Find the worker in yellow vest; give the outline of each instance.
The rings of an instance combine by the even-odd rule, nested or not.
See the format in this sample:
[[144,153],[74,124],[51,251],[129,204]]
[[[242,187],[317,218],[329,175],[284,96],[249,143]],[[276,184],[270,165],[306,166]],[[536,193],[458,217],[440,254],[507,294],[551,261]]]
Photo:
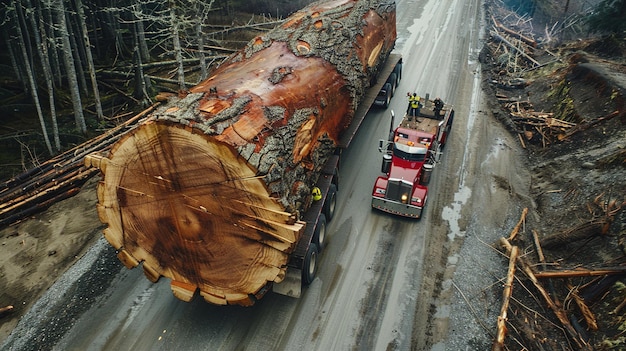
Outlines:
[[415,119],[419,116],[420,112],[421,104],[420,97],[415,94],[417,93],[413,93],[413,95],[409,97],[409,104],[410,110],[409,115],[409,119]]

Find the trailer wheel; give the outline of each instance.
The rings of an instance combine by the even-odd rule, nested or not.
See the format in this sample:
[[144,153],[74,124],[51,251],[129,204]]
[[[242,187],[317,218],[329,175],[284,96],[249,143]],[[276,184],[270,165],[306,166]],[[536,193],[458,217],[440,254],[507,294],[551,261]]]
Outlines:
[[317,246],[313,243],[311,243],[308,248],[304,258],[302,273],[303,284],[307,285],[311,284],[315,278],[317,271],[317,266],[318,250]]
[[321,253],[325,246],[326,236],[326,227],[327,221],[325,216],[322,212],[318,219],[317,225],[316,225],[312,239],[312,243],[316,244],[318,251]]
[[396,73],[397,79],[397,85],[399,85],[399,83],[402,78],[402,66],[403,66],[402,62],[398,62],[400,63],[397,63],[394,69],[394,73]]
[[395,94],[396,88],[398,84],[397,76],[395,72],[394,74],[393,72],[389,75],[388,82],[391,86],[391,96],[392,98]]
[[327,196],[324,204],[323,211],[323,212],[326,217],[327,222],[329,222],[333,219],[336,208],[336,204],[337,188],[335,184],[331,184],[329,188]]
[[391,84],[389,83],[385,83],[385,88],[386,94],[384,103],[383,107],[387,109],[390,104],[391,96]]

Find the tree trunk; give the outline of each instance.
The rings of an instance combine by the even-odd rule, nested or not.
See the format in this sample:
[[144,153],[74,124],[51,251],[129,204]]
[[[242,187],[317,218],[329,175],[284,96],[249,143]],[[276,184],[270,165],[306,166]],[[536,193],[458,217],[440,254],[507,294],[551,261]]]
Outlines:
[[142,10],[141,1],[135,0],[134,8],[136,21],[135,23],[136,37],[138,40],[138,46],[140,57],[142,62],[150,62],[150,56],[146,41]]
[[82,90],[82,94],[86,96],[89,94],[86,81],[84,69],[85,65],[83,62],[85,61],[85,48],[82,41],[77,39],[77,37],[82,37],[81,29],[77,27],[77,24],[73,21],[75,10],[71,7],[72,3],[70,1],[70,7],[66,12],[66,17],[65,15],[67,30],[70,41],[70,46],[72,49],[72,56],[74,59],[74,66],[79,69],[75,70],[79,85],[79,91]]
[[13,49],[13,44],[8,35],[8,31],[4,30],[2,33],[11,63],[12,67],[17,79],[22,83],[25,91],[29,91],[29,86],[27,82],[27,78],[22,70],[22,66],[18,65],[18,59],[16,58],[16,54]]
[[395,3],[389,0],[369,1],[346,1],[313,4],[290,17],[282,26],[250,42],[244,49],[234,54],[205,81],[156,109],[140,126],[117,143],[107,157],[92,155],[85,162],[102,170],[104,177],[98,188],[98,210],[100,219],[109,226],[103,234],[119,252],[118,256],[129,269],[143,262],[144,272],[153,282],[161,276],[171,277],[174,294],[184,300],[190,300],[198,290],[207,301],[218,304],[251,304],[271,283],[283,281],[287,263],[306,225],[298,219],[310,204],[310,194],[324,164],[332,155],[344,130],[348,127],[365,90],[374,79],[395,43]]
[[65,9],[63,0],[57,0],[55,8],[56,12],[59,29],[59,33],[62,41],[62,48],[61,48],[67,73],[68,83],[70,90],[77,129],[82,133],[86,133],[87,129],[84,117],[76,72],[68,30],[65,17]]
[[184,72],[184,67],[182,54],[182,50],[180,42],[179,31],[179,20],[176,14],[176,5],[174,1],[170,0],[170,26],[172,33],[173,49],[175,54],[175,58],[177,63],[177,72],[178,86],[180,91],[186,91]]
[[[31,95],[33,99],[39,119],[45,143],[47,147],[49,154],[53,155],[54,153],[48,134],[46,125],[38,94],[38,91],[32,66],[30,64],[31,61],[28,55],[25,42],[23,41],[24,35],[20,22],[17,17],[17,12],[16,15],[16,27],[18,35],[19,43],[21,50],[27,77],[30,84]],[[14,1],[13,4],[18,11],[21,9],[21,2]]]
[[98,86],[93,58],[91,51],[91,46],[87,28],[85,20],[85,14],[82,2],[80,0],[76,0],[76,4],[78,15],[78,21],[80,22],[81,30],[83,37],[83,43],[85,47],[85,52],[90,79],[93,91],[96,111],[97,117],[99,120],[103,119],[103,112],[101,104],[100,95]]
[[[54,96],[54,83],[48,53],[47,38],[43,23],[42,14],[39,8],[36,9],[37,16],[31,15],[30,18],[33,36],[35,39],[37,50],[45,80],[48,93],[49,104],[51,121],[52,125],[54,143],[56,152],[60,152],[61,148],[58,125],[56,115],[56,110]],[[34,9],[31,5],[30,0],[26,0],[28,7]],[[37,18],[39,22],[37,25]]]

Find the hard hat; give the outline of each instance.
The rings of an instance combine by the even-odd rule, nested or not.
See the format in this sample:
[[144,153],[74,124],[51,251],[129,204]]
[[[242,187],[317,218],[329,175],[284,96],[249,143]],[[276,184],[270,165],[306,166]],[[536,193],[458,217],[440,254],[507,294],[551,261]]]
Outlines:
[[317,187],[313,187],[312,192],[312,196],[314,201],[317,201],[322,199],[322,197],[321,190]]

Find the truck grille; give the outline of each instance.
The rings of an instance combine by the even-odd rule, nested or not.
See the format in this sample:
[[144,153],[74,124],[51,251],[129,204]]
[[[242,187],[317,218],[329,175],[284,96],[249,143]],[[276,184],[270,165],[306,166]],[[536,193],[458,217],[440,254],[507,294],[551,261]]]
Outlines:
[[412,186],[412,184],[405,182],[401,180],[397,179],[398,180],[389,180],[386,191],[385,196],[387,199],[399,202],[403,202],[402,199],[403,195],[405,195],[405,203],[408,203],[408,200],[410,197]]

